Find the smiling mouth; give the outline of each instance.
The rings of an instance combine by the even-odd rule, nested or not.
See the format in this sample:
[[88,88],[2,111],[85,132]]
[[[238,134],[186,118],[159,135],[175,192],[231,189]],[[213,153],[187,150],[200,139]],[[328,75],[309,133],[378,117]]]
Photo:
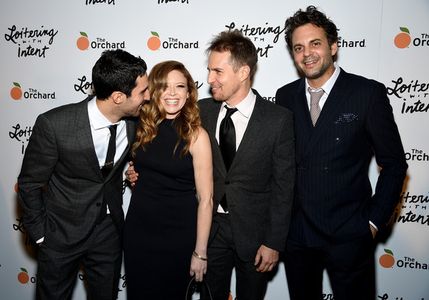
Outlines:
[[177,104],[179,100],[175,99],[165,99],[166,104],[171,105],[175,105]]

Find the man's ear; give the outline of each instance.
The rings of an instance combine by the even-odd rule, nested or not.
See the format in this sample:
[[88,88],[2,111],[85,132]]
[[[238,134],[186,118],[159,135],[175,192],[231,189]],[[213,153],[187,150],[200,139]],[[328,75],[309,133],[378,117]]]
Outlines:
[[245,66],[241,66],[239,70],[239,74],[241,82],[242,81],[244,81],[248,79],[250,75],[250,67],[247,65],[243,65]]
[[111,95],[112,96],[110,96],[115,104],[120,104],[125,101],[126,97],[126,95],[122,92],[118,91],[114,91]]

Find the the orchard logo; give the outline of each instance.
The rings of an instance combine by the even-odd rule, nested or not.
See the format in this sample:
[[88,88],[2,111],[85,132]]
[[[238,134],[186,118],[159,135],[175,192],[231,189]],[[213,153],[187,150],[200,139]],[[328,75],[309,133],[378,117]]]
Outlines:
[[88,36],[85,32],[80,32],[80,35],[76,41],[77,48],[80,50],[84,51],[88,49],[90,44],[90,42]]
[[126,47],[125,41],[115,42],[109,40],[105,38],[99,37],[94,38],[96,39],[89,39],[89,35],[85,32],[84,31],[80,31],[78,36],[76,39],[76,46],[79,50],[84,51],[90,49],[101,49],[106,50],[125,49]]
[[384,254],[382,254],[379,258],[379,263],[382,267],[387,268],[392,268],[395,263],[395,259],[393,253],[390,249],[384,249]]
[[12,99],[16,100],[20,100],[22,96],[22,89],[19,83],[15,82],[13,82],[13,86],[10,91],[10,95]]
[[274,45],[278,42],[280,37],[285,30],[284,26],[276,25],[272,25],[266,22],[262,25],[258,24],[258,25],[243,24],[241,25],[231,22],[225,26],[228,30],[232,30],[237,29],[250,39],[255,45],[257,49],[257,52],[260,57],[268,57],[269,54],[274,47]]
[[29,274],[28,276],[28,271],[24,268],[20,268],[20,270],[17,276],[18,281],[22,284],[27,284],[29,282],[30,278]]
[[337,46],[340,48],[365,48],[366,46],[366,40],[365,38],[359,39],[355,39],[347,37],[342,36],[338,36]]
[[151,34],[148,38],[146,43],[149,50],[156,51],[160,49],[160,48],[165,49],[198,49],[199,47],[199,41],[193,41],[185,40],[175,37],[167,37],[167,39],[163,40],[162,41],[158,32],[152,31],[151,30]]
[[400,27],[400,33],[397,34],[394,38],[394,43],[396,47],[401,49],[405,48],[409,46],[411,42],[411,37],[408,28],[404,27]]
[[407,27],[401,26],[403,27],[399,27],[399,31],[394,37],[393,41],[395,46],[400,49],[409,48],[410,46],[417,47],[428,47],[429,45],[429,34],[427,33],[421,33],[418,35],[413,35],[417,37],[412,36],[410,31]]
[[424,270],[422,271],[428,270],[428,264],[417,259],[413,257],[405,256],[404,257],[400,259],[393,256],[393,252],[389,249],[384,249],[384,254],[382,254],[379,258],[379,264],[383,267],[387,269],[391,269],[394,267],[403,269]]
[[394,97],[402,102],[401,109],[401,113],[405,114],[424,113],[429,111],[429,82],[422,81],[418,79],[413,79],[411,80],[400,77],[391,81],[393,85],[387,86],[387,95]]
[[7,31],[4,35],[5,40],[12,43],[18,47],[17,52],[17,57],[34,57],[45,58],[47,52],[51,47],[54,41],[55,36],[58,34],[58,30],[51,28],[46,28],[43,25],[37,28],[33,28],[25,27],[18,28],[17,25],[13,25],[9,27],[8,26]]
[[159,49],[161,45],[161,41],[158,33],[154,31],[151,31],[151,35],[148,39],[147,42],[147,46],[150,50],[155,51]]
[[18,269],[17,279],[20,284],[25,285],[29,283],[35,284],[36,282],[36,277],[34,276],[30,276],[28,272],[25,268],[22,267]]
[[429,154],[420,149],[412,148],[411,151],[409,151],[405,153],[405,157],[407,161],[413,161],[424,162],[424,161],[428,162],[429,160]]
[[27,100],[52,100],[56,99],[55,92],[43,92],[35,88],[31,88],[25,89],[17,82],[13,82],[13,86],[10,91],[10,97],[14,100],[19,100],[23,98]]

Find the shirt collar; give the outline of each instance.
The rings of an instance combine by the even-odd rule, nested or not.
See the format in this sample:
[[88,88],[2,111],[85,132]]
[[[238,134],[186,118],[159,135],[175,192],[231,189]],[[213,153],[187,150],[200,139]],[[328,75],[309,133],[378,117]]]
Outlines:
[[[96,99],[94,97],[92,100],[88,101],[88,112],[90,123],[93,129],[96,130],[108,127],[113,124],[101,113],[96,103]],[[119,123],[114,123],[116,124],[120,123],[118,122]]]
[[[247,118],[250,118],[256,99],[256,96],[250,88],[249,92],[246,97],[235,106],[240,114]],[[223,104],[223,109],[225,109]]]
[[[329,94],[333,87],[340,73],[340,68],[336,62],[334,62],[334,72],[331,76],[331,77],[319,88],[324,90],[324,93],[329,95]],[[306,78],[305,82],[306,88],[306,92],[310,86],[308,83],[308,81]]]

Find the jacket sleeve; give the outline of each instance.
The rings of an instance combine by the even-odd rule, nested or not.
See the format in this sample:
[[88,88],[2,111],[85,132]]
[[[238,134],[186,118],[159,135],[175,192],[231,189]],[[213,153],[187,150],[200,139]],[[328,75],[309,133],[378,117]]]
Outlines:
[[36,241],[45,235],[45,231],[46,218],[45,204],[43,200],[43,194],[47,189],[47,185],[58,159],[58,154],[55,136],[53,126],[44,115],[40,115],[37,119],[35,124],[27,147],[25,153],[22,165],[21,171],[18,177],[19,196],[18,198],[23,210],[23,223],[31,238]]
[[387,224],[399,199],[407,169],[404,151],[400,136],[386,92],[384,85],[376,83],[370,94],[371,99],[371,103],[366,121],[366,129],[371,140],[377,164],[380,168],[380,172],[373,197],[372,197],[370,213],[370,220],[380,229]]

